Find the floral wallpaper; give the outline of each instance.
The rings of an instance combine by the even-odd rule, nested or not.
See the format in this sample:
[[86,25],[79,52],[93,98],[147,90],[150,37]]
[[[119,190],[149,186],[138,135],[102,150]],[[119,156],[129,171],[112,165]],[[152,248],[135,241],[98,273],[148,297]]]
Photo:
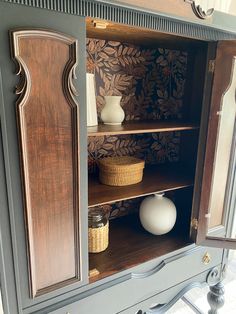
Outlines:
[[112,41],[108,41],[88,38],[87,41],[87,71],[95,74],[97,98],[97,106],[99,115],[104,105],[104,100],[103,96],[110,95],[122,95],[122,105],[126,116],[125,120],[164,119],[177,119],[182,117],[183,100],[187,63],[187,53],[185,52],[166,49],[161,48],[151,49],[144,47]]
[[[145,197],[141,197],[137,198],[121,201],[114,203],[102,205],[98,207],[91,208],[91,210],[94,210],[98,208],[103,210],[103,211],[110,220],[119,217],[126,216],[126,215],[138,213],[140,206],[141,203]],[[169,191],[165,193],[165,196],[172,200],[175,204],[176,202],[176,193],[173,191]]]
[[93,137],[88,137],[88,165],[89,173],[93,173],[97,172],[96,160],[106,157],[117,156],[133,156],[145,160],[145,164],[152,164],[163,163],[167,161],[171,162],[175,162],[179,160],[179,152],[180,136],[180,132],[164,132],[162,133],[155,133],[128,135],[105,136]]
[[[187,62],[187,53],[185,52],[160,48],[152,49],[145,47],[119,42],[87,38],[87,72],[94,73],[96,84],[98,119],[105,103],[104,96],[109,95],[122,95],[122,99],[121,104],[125,112],[125,120],[137,120],[158,119],[162,120],[173,119],[181,119],[183,116],[183,102]],[[95,160],[109,156],[120,156],[131,155],[145,160],[146,164],[152,164],[168,162],[174,162],[179,160],[180,132],[165,132],[163,133],[158,133],[93,137],[88,137],[88,163],[89,173],[95,173],[98,171]],[[133,200],[128,200],[102,206],[103,210],[109,213],[110,218],[114,218],[128,214],[135,208],[139,208],[141,198]]]

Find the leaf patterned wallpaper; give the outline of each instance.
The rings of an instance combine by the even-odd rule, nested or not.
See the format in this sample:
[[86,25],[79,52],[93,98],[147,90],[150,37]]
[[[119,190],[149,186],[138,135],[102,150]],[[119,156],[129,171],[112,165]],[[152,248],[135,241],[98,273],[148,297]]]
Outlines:
[[[115,203],[102,205],[98,207],[94,207],[94,208],[90,210],[96,210],[97,208],[102,209],[102,210],[110,220],[115,218],[124,216],[137,213],[139,209],[141,203],[145,197],[140,197],[138,198],[121,201]],[[175,204],[176,202],[176,195],[179,191],[169,191],[165,193],[165,196],[172,200]]]
[[154,164],[168,162],[175,162],[179,160],[179,152],[180,136],[180,132],[165,132],[161,133],[155,133],[145,134],[108,136],[92,137],[88,137],[88,165],[89,173],[97,173],[96,161],[97,159],[113,156],[133,156],[145,160],[145,164]]
[[159,48],[160,49],[149,49],[145,47],[131,45],[113,41],[108,41],[97,39],[87,39],[87,71],[95,74],[97,98],[97,106],[99,115],[104,105],[104,100],[103,96],[110,95],[122,95],[122,105],[126,116],[125,120],[154,119],[175,119],[182,118],[183,102],[187,63],[187,53],[185,52]]
[[[158,119],[162,120],[171,119],[181,119],[183,116],[183,102],[187,63],[187,53],[185,52],[159,48],[155,49],[118,42],[87,38],[87,72],[94,73],[96,84],[98,118],[105,103],[104,96],[109,95],[122,95],[122,99],[121,103],[125,113],[125,121],[136,120]],[[174,162],[179,160],[180,132],[167,132],[163,133],[155,133],[139,135],[126,135],[91,137],[88,138],[88,153],[89,173],[97,173],[96,160],[109,156],[118,156],[131,155],[145,160],[146,164],[153,164],[167,162]],[[132,208],[138,206],[141,200],[137,199],[103,206],[104,211],[110,211],[110,217],[114,218],[132,212]]]

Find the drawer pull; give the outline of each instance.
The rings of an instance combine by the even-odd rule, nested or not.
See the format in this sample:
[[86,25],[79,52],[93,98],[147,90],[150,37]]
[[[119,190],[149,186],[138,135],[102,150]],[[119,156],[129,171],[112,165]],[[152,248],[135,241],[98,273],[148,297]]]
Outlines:
[[206,265],[208,265],[211,261],[211,257],[209,253],[208,252],[206,253],[205,254],[202,259],[202,262]]

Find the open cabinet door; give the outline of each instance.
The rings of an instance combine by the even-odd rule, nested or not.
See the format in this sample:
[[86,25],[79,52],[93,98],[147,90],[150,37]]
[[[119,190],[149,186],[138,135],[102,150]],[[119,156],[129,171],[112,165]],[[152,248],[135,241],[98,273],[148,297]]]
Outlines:
[[[86,172],[86,124],[85,87],[85,18],[29,7],[0,2],[0,68],[3,80],[0,89],[4,97],[0,104],[0,115],[2,128],[3,144],[9,200],[9,209],[14,257],[16,284],[20,291],[20,301],[23,308],[49,301],[72,290],[77,289],[88,282],[87,223],[87,200],[83,195],[87,195]],[[16,74],[14,64],[17,70]]]
[[201,245],[218,247],[230,249],[236,249],[236,235],[232,233],[232,228],[236,203],[236,106],[236,41],[222,41],[217,44],[216,58],[214,64],[214,73],[210,108],[208,126],[204,164],[200,198],[199,215],[195,225],[196,233],[196,243]]

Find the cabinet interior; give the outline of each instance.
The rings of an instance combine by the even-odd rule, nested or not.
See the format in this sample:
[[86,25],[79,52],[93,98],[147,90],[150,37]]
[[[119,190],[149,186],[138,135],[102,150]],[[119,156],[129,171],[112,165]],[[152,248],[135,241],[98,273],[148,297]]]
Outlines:
[[[109,246],[105,252],[89,254],[90,282],[95,281],[183,247],[191,243],[190,232],[190,227],[199,132],[207,54],[207,42],[166,34],[160,32],[103,21],[95,21],[88,17],[87,22],[87,72],[95,74],[99,126],[88,127],[88,165],[89,187],[88,202],[90,210],[101,208],[106,212],[110,220]],[[166,196],[173,200],[177,209],[177,221],[171,232],[161,236],[154,236],[145,231],[140,225],[138,215],[139,205],[145,196],[159,192],[165,192]],[[122,156],[131,155],[144,159],[146,163],[142,182],[134,185],[119,187],[114,187],[101,184],[98,179],[97,159],[109,156]],[[115,127],[102,124],[99,117],[104,101],[103,96],[108,95],[122,95],[122,105],[126,115],[125,120],[121,126]]]

